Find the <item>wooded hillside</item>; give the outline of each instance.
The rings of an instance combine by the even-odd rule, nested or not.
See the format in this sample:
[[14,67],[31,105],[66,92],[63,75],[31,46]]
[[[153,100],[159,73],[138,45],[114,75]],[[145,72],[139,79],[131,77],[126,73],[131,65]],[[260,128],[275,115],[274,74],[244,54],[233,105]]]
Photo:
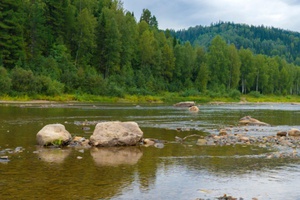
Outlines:
[[272,27],[247,25],[248,24],[237,24],[229,22],[219,22],[208,26],[201,26],[191,27],[186,30],[172,31],[172,34],[182,41],[190,41],[193,45],[197,45],[204,46],[208,48],[212,40],[216,35],[220,35],[226,42],[230,44],[234,44],[238,49],[244,48],[245,49],[249,48],[253,52],[256,54],[264,54],[270,56],[277,56],[290,62],[295,64],[300,65],[300,33],[281,29]]

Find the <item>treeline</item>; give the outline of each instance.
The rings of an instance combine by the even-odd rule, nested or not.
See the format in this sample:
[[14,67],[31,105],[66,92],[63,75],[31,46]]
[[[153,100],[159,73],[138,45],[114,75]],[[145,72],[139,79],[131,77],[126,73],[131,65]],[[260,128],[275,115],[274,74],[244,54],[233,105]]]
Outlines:
[[243,47],[245,49],[249,48],[256,54],[262,54],[270,56],[278,56],[283,59],[287,60],[288,62],[300,65],[300,60],[299,56],[300,52],[300,33],[281,29],[272,27],[247,25],[245,24],[237,24],[229,22],[224,22],[220,21],[220,22],[213,24],[209,26],[201,26],[191,27],[186,30],[182,30],[176,31],[172,30],[172,34],[182,41],[190,41],[194,45],[198,45],[208,47],[212,39],[217,35],[221,35],[226,42],[234,44],[239,49]]
[[158,22],[148,9],[144,9],[140,19],[136,20],[134,13],[124,10],[122,2],[118,0],[1,0],[0,7],[0,94],[16,95],[27,94],[59,95],[64,93],[104,95],[121,97],[127,94],[153,95],[162,92],[180,92],[184,95],[196,95],[200,94],[237,96],[251,92],[267,94],[299,94],[300,68],[287,62],[280,56],[271,57],[261,54],[256,54],[250,49],[243,48],[228,41],[217,34],[207,47],[199,45],[192,45],[189,41],[183,42],[172,35],[170,30],[163,31],[158,29]]

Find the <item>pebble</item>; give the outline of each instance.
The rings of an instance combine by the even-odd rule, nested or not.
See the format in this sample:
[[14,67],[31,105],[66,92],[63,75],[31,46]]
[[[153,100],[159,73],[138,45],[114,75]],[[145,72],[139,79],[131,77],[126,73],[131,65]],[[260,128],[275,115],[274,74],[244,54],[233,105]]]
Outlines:
[[84,149],[82,149],[77,152],[84,153]]
[[156,143],[155,142],[154,147],[159,148],[164,148],[164,144],[162,143]]

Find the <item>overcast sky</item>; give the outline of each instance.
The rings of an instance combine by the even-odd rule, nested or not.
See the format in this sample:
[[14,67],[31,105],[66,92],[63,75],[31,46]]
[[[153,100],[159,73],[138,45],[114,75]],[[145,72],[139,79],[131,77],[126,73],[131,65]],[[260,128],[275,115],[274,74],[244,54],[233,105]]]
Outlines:
[[143,8],[149,9],[153,15],[155,15],[159,24],[159,28],[164,29],[176,29],[174,30],[185,29],[198,25],[206,26],[219,21],[241,23],[252,25],[262,25],[285,29],[300,32],[300,0],[122,0],[124,8],[129,11],[133,11],[137,19],[139,21]]

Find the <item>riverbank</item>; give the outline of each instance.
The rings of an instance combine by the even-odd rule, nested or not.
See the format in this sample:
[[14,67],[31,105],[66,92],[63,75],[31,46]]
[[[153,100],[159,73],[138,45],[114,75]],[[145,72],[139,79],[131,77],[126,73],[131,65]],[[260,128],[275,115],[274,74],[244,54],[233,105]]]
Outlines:
[[255,95],[242,95],[238,98],[224,97],[214,97],[207,95],[185,96],[178,93],[163,93],[156,95],[126,95],[122,97],[115,97],[103,96],[84,94],[65,94],[58,96],[50,96],[38,95],[30,96],[26,95],[20,96],[0,96],[0,103],[43,103],[66,102],[88,102],[111,103],[156,103],[160,104],[165,103],[174,103],[184,101],[194,101],[199,104],[203,104],[210,103],[214,104],[231,103],[287,103],[300,104],[300,96],[292,95],[285,96],[265,95],[253,96]]

